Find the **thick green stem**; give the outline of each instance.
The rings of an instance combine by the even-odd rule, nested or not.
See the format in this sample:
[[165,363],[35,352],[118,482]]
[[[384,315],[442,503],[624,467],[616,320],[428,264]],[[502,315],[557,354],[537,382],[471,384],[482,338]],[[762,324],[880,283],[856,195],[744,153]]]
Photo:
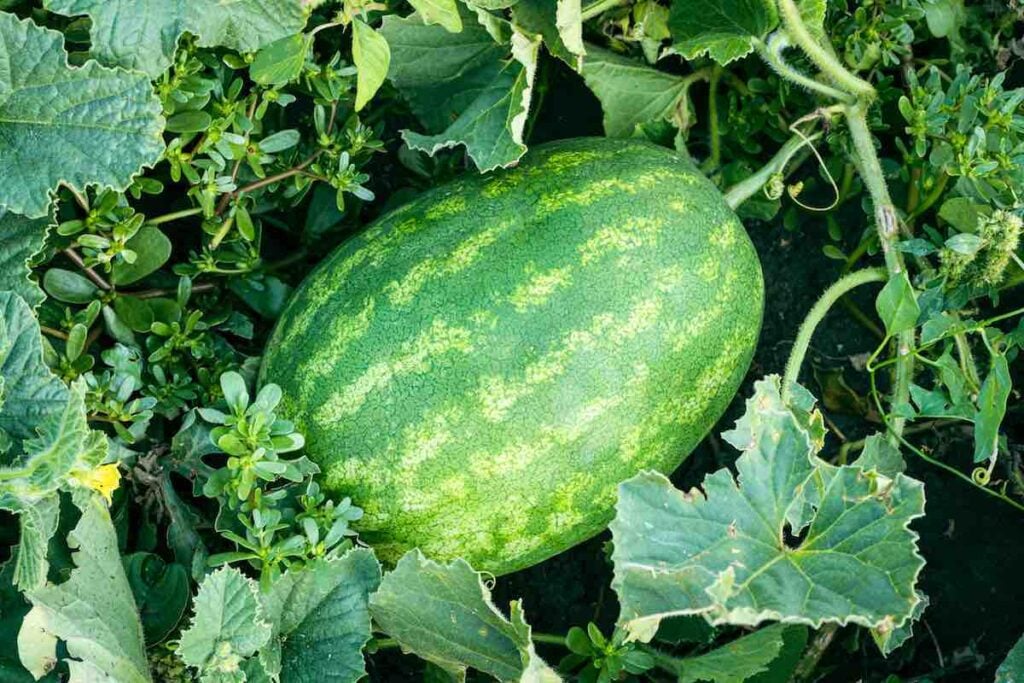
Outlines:
[[852,102],[855,98],[843,91],[821,82],[800,72],[785,61],[782,52],[788,44],[783,33],[775,33],[769,39],[767,44],[756,40],[755,45],[759,54],[775,71],[788,80],[801,86],[813,92],[817,92],[832,99],[842,102]]
[[864,284],[875,282],[885,282],[888,278],[887,272],[879,268],[867,268],[848,274],[829,287],[811,309],[801,325],[786,366],[783,383],[783,394],[788,397],[789,387],[796,382],[812,337],[817,327],[831,308],[848,292]]
[[[902,275],[906,269],[902,254],[896,247],[899,235],[899,221],[885,181],[881,166],[867,122],[866,104],[860,102],[845,109],[846,119],[853,143],[856,160],[863,182],[872,200],[876,227],[890,277]],[[898,334],[896,338],[897,363],[895,367],[890,406],[899,407],[908,401],[914,366],[913,350],[916,342],[916,330],[912,328]],[[893,445],[898,445],[906,420],[902,417],[895,417],[888,423],[892,432],[889,437]]]
[[724,194],[726,201],[731,208],[735,209],[762,189],[776,173],[780,173],[791,158],[806,144],[819,138],[821,134],[817,133],[809,136],[793,135],[772,158],[768,163],[756,172],[726,190]]
[[871,84],[853,74],[828,50],[812,35],[804,23],[799,8],[794,0],[780,0],[779,5],[786,32],[793,43],[803,50],[820,71],[843,90],[858,97],[870,100],[874,98],[875,92]]

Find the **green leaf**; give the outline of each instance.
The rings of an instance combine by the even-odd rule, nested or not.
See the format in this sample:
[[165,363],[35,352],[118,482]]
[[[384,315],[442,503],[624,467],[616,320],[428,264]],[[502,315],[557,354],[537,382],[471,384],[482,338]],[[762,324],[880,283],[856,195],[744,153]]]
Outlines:
[[954,197],[944,202],[938,212],[939,217],[943,219],[959,232],[964,233],[973,233],[977,228],[980,217],[987,211],[987,207],[965,197]]
[[803,626],[789,626],[783,632],[783,645],[777,657],[769,664],[768,669],[750,678],[746,683],[788,683],[793,679],[793,675],[802,658],[808,640],[808,629]]
[[995,677],[995,683],[1019,683],[1024,682],[1024,636],[1022,636],[1011,649],[1004,660],[997,669]]
[[457,33],[463,30],[463,25],[457,5],[456,0],[410,0],[411,5],[425,24],[438,24],[451,33]]
[[133,283],[156,271],[167,262],[170,257],[172,246],[170,241],[156,226],[143,226],[133,237],[126,242],[126,246],[138,255],[134,263],[120,262],[114,263],[111,274],[111,282],[116,285],[124,285]]
[[918,595],[920,599],[913,611],[910,618],[901,626],[894,628],[871,629],[871,635],[883,656],[887,656],[897,649],[912,636],[913,624],[917,622],[929,604],[928,597],[919,591]]
[[185,133],[202,132],[208,129],[212,122],[212,117],[207,113],[203,111],[184,111],[170,117],[167,121],[165,127],[166,131],[172,133]]
[[352,50],[354,62],[357,68],[357,90],[355,106],[356,111],[361,110],[372,98],[383,83],[387,75],[391,58],[388,42],[385,37],[358,18],[352,22],[353,36]]
[[668,24],[676,49],[690,60],[706,53],[715,61],[723,65],[749,54],[753,49],[753,42],[764,37],[778,25],[778,16],[775,3],[767,0],[675,0],[672,4]]
[[519,0],[512,9],[513,24],[524,34],[540,36],[549,52],[577,70],[581,68],[584,57],[587,53],[582,36],[582,10],[580,0]]
[[258,599],[258,590],[255,582],[243,576],[237,569],[225,567],[207,576],[200,586],[194,602],[194,617],[189,627],[182,632],[178,653],[186,664],[197,669],[202,674],[216,675],[222,681],[245,681],[244,676],[239,668],[242,660],[255,654],[270,638],[271,628],[263,619]]
[[875,303],[877,313],[884,323],[888,334],[892,336],[914,327],[920,315],[920,309],[913,289],[905,272],[891,277],[880,292]]
[[51,268],[45,272],[43,279],[43,287],[48,294],[55,299],[65,303],[86,304],[97,298],[98,290],[97,286],[80,273],[59,268]]
[[0,211],[0,235],[3,235],[0,251],[0,291],[11,291],[23,298],[33,309],[45,300],[45,295],[33,278],[28,264],[43,248],[50,221],[46,218],[33,220],[13,213]]
[[25,615],[32,606],[13,583],[14,562],[7,562],[0,566],[0,680],[4,683],[31,683],[36,679],[22,666],[17,647],[17,635]]
[[979,463],[996,457],[998,449],[999,428],[1005,416],[1008,400],[1012,387],[1008,363],[1006,355],[998,354],[992,358],[991,368],[982,385],[978,398],[978,407],[974,417],[974,462]]
[[272,629],[271,640],[260,655],[270,673],[280,673],[282,683],[318,682],[326,680],[353,683],[366,675],[362,649],[371,637],[371,625],[368,604],[369,596],[377,589],[381,579],[380,567],[371,550],[354,548],[340,559],[315,561],[299,570],[290,571],[274,582],[263,600],[264,614]]
[[62,182],[82,190],[87,184],[124,190],[142,166],[152,165],[159,159],[163,149],[161,108],[146,76],[103,67],[90,61],[80,68],[69,68],[61,33],[40,28],[28,20],[19,21],[14,15],[0,12],[0,124],[0,205],[31,218],[45,217],[49,203],[48,192]]
[[294,34],[277,40],[262,48],[256,55],[250,67],[250,76],[256,83],[266,86],[282,86],[298,78],[302,71],[312,42],[310,38],[303,34]]
[[947,38],[954,44],[961,42],[960,31],[968,20],[968,15],[964,5],[964,0],[928,0],[922,4],[929,31],[936,37]]
[[305,25],[307,13],[302,0],[190,0],[186,2],[162,0],[45,0],[44,5],[48,10],[70,16],[88,14],[92,21],[91,36],[93,56],[103,63],[142,71],[154,79],[162,74],[171,63],[179,39],[185,31],[198,36],[200,47],[223,46],[243,52],[254,51],[279,39],[300,32]]
[[661,474],[646,472],[620,485],[616,516],[612,524],[615,573],[613,584],[621,603],[620,623],[636,638],[649,639],[665,616],[701,613],[713,624],[753,625],[768,619],[817,627],[824,623],[854,623],[875,628],[896,628],[909,619],[919,600],[914,588],[923,562],[908,524],[923,513],[923,485],[901,474],[884,481],[856,466],[834,467],[815,457],[825,435],[821,414],[813,409],[813,397],[795,384],[788,404],[781,399],[778,376],[759,381],[735,430],[722,435],[743,452],[736,462],[737,479],[724,469],[705,477],[702,489],[680,492]]
[[188,571],[181,564],[163,562],[162,558],[152,553],[140,552],[123,557],[123,563],[126,575],[139,611],[146,643],[151,645],[159,642],[169,635],[177,625],[187,607],[190,596]]
[[68,537],[68,543],[76,551],[73,556],[76,567],[66,582],[58,585],[49,584],[26,593],[33,606],[24,621],[18,639],[22,662],[37,678],[50,670],[58,663],[57,649],[58,639],[64,643],[69,657],[65,660],[70,671],[70,682],[115,681],[119,683],[141,683],[150,681],[142,631],[130,587],[120,564],[116,534],[105,505],[97,495],[83,505],[83,516]]
[[12,292],[0,292],[0,431],[11,444],[0,461],[0,507],[18,514],[21,536],[13,580],[24,590],[41,585],[47,574],[46,550],[48,541],[56,529],[58,510],[57,489],[73,487],[72,475],[78,471],[87,472],[99,464],[106,455],[106,438],[88,428],[84,402],[85,386],[79,382],[68,389],[43,362],[39,325],[27,304]]
[[526,151],[523,133],[528,112],[539,44],[515,32],[511,39],[513,59],[507,60],[507,48],[498,44],[476,20],[471,11],[459,3],[464,30],[454,35],[439,26],[426,26],[417,13],[404,18],[385,16],[381,32],[391,47],[391,65],[388,77],[408,101],[413,111],[431,135],[402,131],[403,138],[410,147],[432,154],[444,148],[463,145],[480,172],[515,163]]
[[882,434],[872,434],[865,439],[863,450],[854,464],[865,471],[872,470],[884,476],[891,478],[905,471],[906,465],[898,449],[887,441]]
[[769,665],[779,654],[783,646],[783,634],[787,627],[779,623],[759,630],[728,643],[700,656],[683,659],[679,664],[677,683],[695,683],[699,681],[712,681],[716,683],[744,683],[757,674],[767,671]]
[[378,591],[370,598],[370,609],[374,620],[385,633],[396,639],[404,651],[410,652],[451,672],[464,672],[468,667],[487,673],[502,681],[557,681],[559,677],[534,653],[529,626],[524,621],[519,602],[511,602],[511,619],[506,619],[491,602],[490,594],[478,574],[462,559],[444,565],[428,560],[417,549],[403,556],[394,570],[385,576]]
[[591,46],[582,67],[582,74],[589,88],[599,98],[604,114],[603,121],[605,133],[611,137],[631,137],[639,125],[671,118],[680,106],[684,106],[689,83],[686,79],[650,68],[637,60],[621,56],[611,51]]

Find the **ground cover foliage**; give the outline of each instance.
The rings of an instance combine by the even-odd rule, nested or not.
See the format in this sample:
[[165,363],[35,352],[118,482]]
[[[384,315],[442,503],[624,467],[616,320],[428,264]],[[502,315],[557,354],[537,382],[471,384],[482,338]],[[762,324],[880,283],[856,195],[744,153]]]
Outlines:
[[[483,680],[550,681],[1022,680],[1024,672],[1020,617],[976,625],[978,646],[951,652],[929,626],[928,555],[918,535],[938,518],[931,490],[984,503],[966,511],[993,540],[1018,528],[1024,509],[1019,355],[1024,343],[1021,240],[1024,181],[1023,9],[1015,2],[784,0],[491,0],[158,2],[154,0],[0,0],[0,681],[161,681]],[[730,415],[708,438],[718,455],[675,479],[648,472],[622,483],[606,547],[586,559],[607,568],[607,586],[585,585],[584,603],[615,606],[555,634],[530,628],[551,606],[492,597],[507,590],[460,559],[444,564],[415,551],[385,567],[357,534],[363,501],[325,494],[276,385],[255,383],[263,344],[295,285],[331,247],[417,192],[466,173],[485,173],[516,164],[552,123],[562,137],[595,132],[586,112],[598,111],[605,136],[643,138],[693,158],[754,232],[783,230],[794,260],[824,264],[828,281],[798,320],[766,320],[766,329],[783,326],[784,363],[756,368]],[[825,368],[812,357],[840,353],[813,337],[826,314],[871,343],[869,351]],[[993,578],[992,592],[1013,591]]]

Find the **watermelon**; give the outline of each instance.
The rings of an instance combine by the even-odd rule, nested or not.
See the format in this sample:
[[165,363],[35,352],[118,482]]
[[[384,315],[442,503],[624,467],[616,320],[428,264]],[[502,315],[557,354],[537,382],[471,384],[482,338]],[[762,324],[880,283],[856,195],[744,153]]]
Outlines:
[[462,179],[428,192],[384,216],[325,258],[295,292],[269,340],[260,377],[283,387],[282,410],[306,436],[307,455],[321,467],[324,489],[353,499],[366,513],[356,528],[386,562],[414,547],[441,561],[462,556],[475,567],[499,575],[530,566],[601,532],[612,518],[618,483],[645,469],[672,472],[718,420],[745,375],[760,331],[764,285],[757,255],[741,223],[716,188],[687,159],[645,142],[584,138],[536,146],[515,169]]

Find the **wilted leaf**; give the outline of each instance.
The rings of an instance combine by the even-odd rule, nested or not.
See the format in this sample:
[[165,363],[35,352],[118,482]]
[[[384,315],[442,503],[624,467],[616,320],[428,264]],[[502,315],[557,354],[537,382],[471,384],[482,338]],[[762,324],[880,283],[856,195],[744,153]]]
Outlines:
[[833,467],[814,456],[823,444],[824,426],[808,392],[794,385],[794,398],[784,405],[776,376],[758,382],[745,414],[724,438],[744,452],[736,462],[737,479],[726,469],[705,477],[702,490],[677,491],[663,475],[645,472],[621,485],[616,517],[611,526],[614,540],[615,588],[622,606],[619,620],[636,638],[648,639],[666,615],[701,614],[714,624],[754,625],[768,619],[817,627],[824,623],[853,623],[885,630],[903,625],[919,601],[914,585],[924,563],[916,549],[916,535],[906,527],[924,511],[923,486],[902,474],[884,482],[855,466]]
[[720,64],[726,64],[748,54],[753,48],[753,40],[762,38],[779,23],[775,3],[767,0],[675,0],[672,4],[668,25],[676,49],[688,58],[693,58],[705,53]]
[[150,681],[142,631],[130,588],[121,566],[116,535],[105,505],[96,496],[83,505],[83,516],[68,537],[76,567],[66,582],[58,585],[48,584],[27,593],[33,607],[26,616],[19,634],[18,642],[23,664],[38,677],[56,666],[58,639],[66,645],[71,683],[90,683],[94,681],[116,681],[120,683],[142,683]]
[[161,107],[146,76],[103,67],[92,61],[79,68],[69,68],[61,34],[10,14],[0,12],[0,126],[0,206],[32,218],[46,216],[50,193],[61,181],[80,189],[92,184],[123,190],[142,166],[155,163],[163,151]]
[[588,86],[600,100],[604,114],[603,120],[605,133],[611,137],[631,137],[639,125],[672,117],[680,106],[685,106],[684,99],[690,82],[684,78],[663,72],[647,66],[636,60],[621,56],[613,52],[591,46],[582,67],[582,74]]
[[418,551],[411,551],[402,558],[394,570],[385,576],[378,591],[370,599],[371,615],[382,630],[397,640],[404,651],[413,653],[453,673],[472,668],[489,674],[502,681],[558,681],[559,677],[534,653],[529,626],[525,623],[519,602],[512,602],[510,619],[506,619],[491,602],[490,593],[482,583],[480,575],[461,559],[445,565],[428,560]]
[[274,673],[279,672],[283,683],[331,681],[353,683],[366,675],[362,649],[371,636],[371,626],[368,608],[369,595],[378,588],[381,577],[380,566],[370,549],[353,549],[340,559],[317,561],[298,570],[288,572],[272,584],[269,594],[263,596],[264,614],[272,629],[271,640],[260,655],[268,671]]
[[163,0],[45,0],[44,5],[51,11],[70,16],[88,14],[92,21],[91,37],[93,55],[104,64],[121,66],[142,71],[152,78],[158,77],[170,65],[179,38],[186,31],[199,36],[199,45],[203,47],[223,46],[243,52],[254,51],[278,39],[300,32],[305,24],[307,13],[302,0],[192,0],[186,2]]
[[480,172],[515,163],[526,151],[523,134],[530,102],[539,43],[517,33],[512,36],[512,59],[508,59],[507,47],[498,44],[476,20],[471,11],[459,3],[464,30],[454,35],[441,27],[424,25],[417,13],[405,18],[386,16],[381,31],[391,48],[391,66],[388,76],[407,101],[430,135],[403,130],[403,138],[410,147],[432,154],[444,148],[463,144]]

